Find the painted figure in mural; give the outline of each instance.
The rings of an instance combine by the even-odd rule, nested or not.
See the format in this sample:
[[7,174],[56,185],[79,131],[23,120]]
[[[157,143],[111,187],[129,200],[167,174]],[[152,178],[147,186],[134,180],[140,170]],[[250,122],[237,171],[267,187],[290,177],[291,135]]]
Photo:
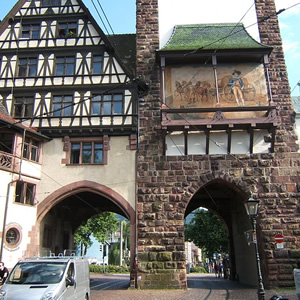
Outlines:
[[239,107],[240,105],[240,101],[242,105],[245,106],[243,92],[242,90],[244,89],[245,85],[241,77],[241,72],[236,70],[234,70],[233,74],[232,72],[232,77],[228,84],[230,87],[231,85],[231,90],[234,95],[236,101],[238,105]]

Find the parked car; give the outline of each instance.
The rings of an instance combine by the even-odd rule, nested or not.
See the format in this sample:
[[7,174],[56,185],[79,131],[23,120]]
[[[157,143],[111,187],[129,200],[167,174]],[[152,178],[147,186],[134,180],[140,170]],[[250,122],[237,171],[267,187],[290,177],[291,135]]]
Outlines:
[[65,300],[83,299],[88,300],[90,296],[89,264],[87,259],[82,257],[67,257],[59,256],[59,257],[27,259],[18,262],[12,270],[8,278],[0,290],[0,300],[52,300],[56,299]]

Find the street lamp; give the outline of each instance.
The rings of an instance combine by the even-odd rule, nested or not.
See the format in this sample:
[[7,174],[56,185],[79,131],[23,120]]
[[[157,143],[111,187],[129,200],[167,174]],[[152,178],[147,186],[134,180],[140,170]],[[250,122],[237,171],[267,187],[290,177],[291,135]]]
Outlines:
[[258,278],[258,283],[259,283],[257,292],[259,300],[264,300],[265,298],[265,292],[262,277],[261,271],[260,260],[257,244],[256,229],[256,219],[258,211],[258,207],[259,201],[254,199],[253,200],[252,194],[249,199],[244,203],[248,216],[251,218],[253,234],[253,242],[255,247],[256,257],[257,268]]

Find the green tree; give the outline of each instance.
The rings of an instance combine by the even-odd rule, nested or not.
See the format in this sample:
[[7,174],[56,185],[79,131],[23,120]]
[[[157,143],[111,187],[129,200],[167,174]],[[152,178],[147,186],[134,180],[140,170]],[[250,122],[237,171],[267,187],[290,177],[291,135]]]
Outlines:
[[200,209],[196,211],[190,223],[185,224],[185,239],[188,241],[193,241],[195,245],[202,249],[206,253],[207,257],[212,258],[214,253],[228,253],[228,240],[225,227],[221,220],[219,219],[217,215],[209,211]]
[[85,225],[80,226],[76,231],[74,236],[74,240],[76,245],[80,246],[81,252],[82,255],[86,255],[87,249],[92,245],[91,236],[92,234],[98,242],[104,244],[109,234],[114,232],[117,230],[119,222],[114,213],[108,212],[103,213],[99,214],[92,217],[87,221]]

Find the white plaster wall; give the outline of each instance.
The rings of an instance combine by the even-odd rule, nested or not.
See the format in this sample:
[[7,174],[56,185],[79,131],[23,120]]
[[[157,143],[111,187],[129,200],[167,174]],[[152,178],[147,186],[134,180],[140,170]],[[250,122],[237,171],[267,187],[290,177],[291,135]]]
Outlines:
[[22,162],[21,171],[22,169],[22,174],[25,175],[30,176],[28,177],[40,178],[41,174],[41,165],[37,163],[31,162],[33,161],[23,160]]
[[0,193],[0,232],[2,232],[3,222],[4,212],[6,199],[7,191],[7,187],[9,183],[12,179],[12,174],[9,172],[4,171],[0,170],[0,180],[1,184]]
[[43,151],[43,162],[41,179],[42,177],[38,198],[39,202],[61,187],[76,182],[84,180],[92,181],[101,184],[110,188],[121,195],[130,203],[133,208],[135,207],[135,151],[126,150],[126,148],[129,144],[129,137],[110,137],[110,149],[108,152],[108,165],[90,165],[86,166],[74,165],[66,165],[61,163],[61,160],[65,158],[66,153],[63,150],[63,142],[61,138],[58,138],[44,144]]
[[[12,185],[10,185],[7,214],[6,221],[6,228],[9,226],[15,226],[21,230],[21,241],[19,245],[15,248],[11,249],[7,247],[4,242],[2,261],[3,260],[8,268],[12,268],[14,266],[18,259],[22,257],[27,246],[30,242],[30,238],[28,234],[32,229],[35,224],[36,216],[36,206],[32,206],[19,204],[14,203],[15,187]],[[1,228],[0,230],[2,233],[5,205],[7,197],[7,190],[8,184],[12,181],[12,177],[11,173],[7,172],[0,171],[1,192],[0,193],[0,220]]]

